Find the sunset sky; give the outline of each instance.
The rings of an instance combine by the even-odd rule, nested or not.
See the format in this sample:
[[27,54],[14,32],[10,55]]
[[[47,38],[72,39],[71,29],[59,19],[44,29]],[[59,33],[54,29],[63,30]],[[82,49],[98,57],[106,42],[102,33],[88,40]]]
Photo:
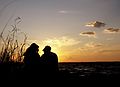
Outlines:
[[120,0],[0,0],[0,33],[9,19],[10,18],[11,18],[8,25],[7,25],[6,30],[7,32],[10,28],[11,30],[11,26],[14,22],[15,18],[20,18],[21,22],[18,27],[19,27],[21,31],[26,33],[28,38],[27,40],[28,46],[32,43],[34,42],[38,44],[40,49],[39,50],[40,55],[42,55],[43,54],[42,49],[43,49],[45,45],[49,45],[52,47],[52,51],[56,53],[58,55],[59,61],[60,62],[77,62],[98,61],[120,61]]

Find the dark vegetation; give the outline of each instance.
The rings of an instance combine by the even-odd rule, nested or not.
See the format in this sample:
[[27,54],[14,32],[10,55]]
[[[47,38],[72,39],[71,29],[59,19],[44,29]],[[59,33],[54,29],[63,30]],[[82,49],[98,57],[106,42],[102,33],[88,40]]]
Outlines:
[[[19,17],[14,20],[14,24],[10,26],[13,28],[11,29],[9,29],[6,33],[5,31],[7,26],[9,22],[9,19],[8,21],[4,27],[0,34],[0,46],[1,44],[0,51],[0,63],[11,62],[11,61],[18,62],[22,62],[23,58],[23,54],[25,50],[25,48],[27,37],[25,33],[20,31],[20,28],[19,30],[18,26],[21,21],[21,18]],[[24,36],[24,39],[23,37],[21,41],[19,37],[22,35]]]

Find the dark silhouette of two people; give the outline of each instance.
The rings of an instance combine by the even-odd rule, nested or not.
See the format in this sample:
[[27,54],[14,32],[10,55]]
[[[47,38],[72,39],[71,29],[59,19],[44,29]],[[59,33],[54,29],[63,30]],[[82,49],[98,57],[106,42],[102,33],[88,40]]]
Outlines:
[[26,50],[26,52],[24,54],[24,59],[23,61],[25,65],[25,77],[29,79],[33,79],[34,77],[34,79],[38,78],[45,79],[52,79],[50,78],[54,79],[58,79],[55,77],[57,77],[59,69],[58,68],[58,58],[57,54],[56,54],[52,52],[51,51],[51,47],[49,46],[45,46],[44,50],[43,48],[44,54],[40,56],[38,52],[39,51],[39,47],[36,43],[32,43]]

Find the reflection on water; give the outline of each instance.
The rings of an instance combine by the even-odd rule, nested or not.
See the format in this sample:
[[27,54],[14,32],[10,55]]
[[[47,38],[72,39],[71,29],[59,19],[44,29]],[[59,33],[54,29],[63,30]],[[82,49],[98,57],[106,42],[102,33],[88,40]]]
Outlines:
[[73,77],[71,78],[81,77],[88,78],[88,77],[92,78],[96,78],[97,76],[98,80],[100,78],[108,78],[106,79],[111,78],[119,78],[120,76],[120,63],[118,62],[91,62],[83,63],[85,62],[81,63],[77,63],[79,62],[75,63],[74,62],[72,63],[59,63],[59,70],[63,72],[67,72]]

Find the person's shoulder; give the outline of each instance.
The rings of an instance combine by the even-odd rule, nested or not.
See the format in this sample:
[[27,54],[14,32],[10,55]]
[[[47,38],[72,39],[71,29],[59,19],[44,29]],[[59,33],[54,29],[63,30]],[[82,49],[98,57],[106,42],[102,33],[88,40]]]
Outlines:
[[56,55],[58,55],[56,53],[52,52],[51,53],[51,54]]
[[57,57],[57,54],[53,52],[51,52],[52,55]]

